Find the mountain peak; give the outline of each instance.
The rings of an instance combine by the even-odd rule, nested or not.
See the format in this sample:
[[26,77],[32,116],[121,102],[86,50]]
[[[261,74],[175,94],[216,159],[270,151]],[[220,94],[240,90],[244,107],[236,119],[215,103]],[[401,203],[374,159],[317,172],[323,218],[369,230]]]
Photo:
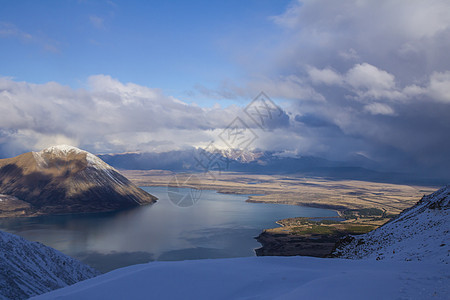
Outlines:
[[[152,203],[156,201],[155,197],[140,189],[112,167],[93,154],[75,147],[66,145],[59,145],[50,147],[38,152],[26,153],[13,158],[0,160],[0,194],[12,196],[8,198],[10,202],[8,216],[14,215],[27,216],[32,215],[70,213],[109,211]],[[4,212],[0,212],[0,217],[7,214]]]
[[76,147],[64,144],[59,145],[51,146],[39,152],[42,153],[60,153],[67,154],[71,152],[78,153],[87,153],[87,152]]
[[73,146],[61,144],[63,145],[59,145],[51,146],[38,152],[32,152],[35,159],[39,166],[39,167],[44,168],[48,167],[50,161],[56,159],[71,160],[80,159],[86,161],[88,167],[92,167],[97,169],[110,170],[115,169],[100,159],[96,156],[86,151]]

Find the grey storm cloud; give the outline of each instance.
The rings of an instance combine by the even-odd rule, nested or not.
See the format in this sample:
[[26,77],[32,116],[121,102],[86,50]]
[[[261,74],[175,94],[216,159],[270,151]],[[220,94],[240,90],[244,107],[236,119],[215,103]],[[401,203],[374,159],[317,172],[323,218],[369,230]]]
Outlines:
[[261,147],[281,146],[295,153],[322,156],[333,159],[345,159],[357,154],[379,162],[381,166],[396,171],[426,169],[447,174],[450,166],[450,141],[448,132],[450,128],[450,21],[450,2],[443,0],[421,1],[408,1],[306,0],[292,2],[283,14],[269,18],[280,30],[274,38],[278,43],[269,50],[265,49],[264,68],[259,68],[261,57],[247,59],[245,67],[260,75],[245,83],[221,87],[241,95],[264,90],[274,98],[286,100],[283,107],[291,114],[291,126],[284,131],[282,135],[261,138]]
[[[450,65],[450,2],[446,0],[361,1],[357,0],[307,0],[292,2],[283,13],[267,19],[274,27],[273,35],[255,36],[255,41],[244,45],[237,43],[232,50],[242,53],[253,53],[238,62],[249,75],[235,83],[230,79],[217,88],[198,86],[193,89],[215,99],[245,99],[247,103],[262,91],[277,101],[281,108],[280,118],[270,122],[269,130],[257,131],[258,137],[251,147],[343,160],[356,155],[361,155],[380,163],[381,168],[396,170],[426,169],[446,173],[450,165]],[[96,75],[88,79],[89,88],[76,90],[54,83],[37,85],[4,78],[0,80],[0,100],[2,107],[2,116],[0,120],[2,151],[14,149],[38,149],[48,144],[66,142],[83,146],[89,150],[106,152],[175,150],[187,146],[205,146],[219,135],[236,116],[245,117],[242,106],[227,106],[202,107],[185,103],[158,90],[130,83],[123,83],[105,75]],[[256,130],[257,126],[245,118],[249,126]]]

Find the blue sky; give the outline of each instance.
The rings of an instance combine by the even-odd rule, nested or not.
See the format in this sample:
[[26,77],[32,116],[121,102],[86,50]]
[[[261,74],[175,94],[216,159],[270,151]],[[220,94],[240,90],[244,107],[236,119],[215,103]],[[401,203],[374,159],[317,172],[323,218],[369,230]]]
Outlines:
[[[97,153],[135,151],[164,151],[206,147],[213,140],[220,149],[228,146],[220,141],[221,134],[239,116],[259,137],[247,148],[278,151],[286,155],[316,156],[334,160],[347,160],[362,157],[390,170],[428,170],[445,173],[450,167],[450,117],[450,2],[446,0],[392,0],[362,1],[358,0],[220,1],[0,1],[0,157],[7,157],[61,143],[70,144]],[[270,128],[261,129],[242,109],[263,90],[280,107],[280,119],[270,121]]]
[[228,78],[237,78],[243,75],[238,65],[236,56],[242,43],[258,43],[259,39],[275,34],[278,29],[269,19],[270,16],[282,13],[288,2],[284,1],[1,1],[0,19],[4,27],[17,32],[1,40],[0,54],[2,58],[0,62],[0,72],[2,76],[12,76],[15,80],[39,83],[54,81],[76,88],[84,87],[87,76],[98,74],[107,74],[124,82],[131,82],[149,87],[160,88],[172,95],[190,100],[186,92],[191,90],[197,85],[213,86]]

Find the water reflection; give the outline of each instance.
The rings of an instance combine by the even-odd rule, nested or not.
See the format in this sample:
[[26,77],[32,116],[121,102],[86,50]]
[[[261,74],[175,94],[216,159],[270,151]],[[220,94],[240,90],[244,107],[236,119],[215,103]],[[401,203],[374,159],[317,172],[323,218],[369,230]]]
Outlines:
[[203,191],[201,200],[193,206],[181,208],[174,206],[169,200],[166,187],[150,187],[145,189],[160,199],[156,204],[113,213],[89,214],[8,219],[0,220],[0,229],[20,235],[28,239],[46,244],[95,267],[104,272],[123,266],[155,260],[175,260],[250,256],[254,255],[253,249],[261,246],[254,239],[263,229],[275,226],[274,221],[284,218],[300,216],[332,217],[337,216],[337,212],[321,209],[286,205],[251,203],[244,202],[248,197],[243,195],[219,194],[213,191]]

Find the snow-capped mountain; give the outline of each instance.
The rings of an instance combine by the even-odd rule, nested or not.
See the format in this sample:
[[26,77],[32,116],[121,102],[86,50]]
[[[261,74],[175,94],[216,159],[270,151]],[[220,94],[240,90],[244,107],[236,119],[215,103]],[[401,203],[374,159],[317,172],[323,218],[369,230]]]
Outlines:
[[450,264],[450,186],[447,186],[434,193],[423,197],[416,205],[404,211],[394,220],[375,230],[364,235],[345,238],[335,252],[337,257],[356,259],[364,258],[380,260],[423,261]]
[[99,272],[84,264],[53,249],[36,242],[30,242],[18,236],[0,231],[0,299],[24,299],[79,282],[93,277],[99,275]]
[[347,161],[333,161],[318,157],[295,155],[291,153],[268,151],[231,149],[188,148],[183,150],[176,150],[165,152],[148,152],[105,154],[98,155],[101,159],[115,168],[129,170],[167,170],[175,172],[205,172],[210,170],[252,173],[257,174],[298,174],[302,176],[324,177],[328,178],[362,180],[381,182],[416,184],[421,185],[436,184],[440,185],[446,182],[446,178],[435,178],[431,176],[420,174],[386,172],[382,170],[377,162],[359,156],[355,156]]
[[261,151],[253,151],[247,150],[233,149],[229,148],[227,149],[215,150],[214,153],[216,153],[220,155],[224,158],[225,158],[242,163],[248,163],[256,161],[261,157],[265,155],[265,153]]
[[88,152],[72,146],[66,145],[58,145],[56,146],[52,146],[43,150],[39,152],[31,152],[37,163],[40,168],[47,168],[52,162],[52,160],[65,158],[71,155],[78,155],[85,156],[87,162],[87,166],[100,170],[104,170],[106,173],[109,170],[114,170],[114,168],[110,166],[94,155]]
[[108,211],[156,202],[156,198],[137,187],[113,168],[94,155],[74,147],[61,145],[51,147],[38,152],[29,152],[13,158],[0,160],[0,194],[12,196],[16,198],[8,198],[7,211],[0,211],[0,216],[23,216],[47,214]]
[[203,171],[206,166],[217,163],[222,164],[221,168],[228,168],[239,164],[246,165],[252,162],[256,163],[260,158],[267,154],[266,152],[231,149],[214,149],[190,148],[183,150],[177,150],[159,153],[155,152],[129,153],[107,154],[99,155],[103,160],[117,168],[126,169],[159,169],[175,171]]

